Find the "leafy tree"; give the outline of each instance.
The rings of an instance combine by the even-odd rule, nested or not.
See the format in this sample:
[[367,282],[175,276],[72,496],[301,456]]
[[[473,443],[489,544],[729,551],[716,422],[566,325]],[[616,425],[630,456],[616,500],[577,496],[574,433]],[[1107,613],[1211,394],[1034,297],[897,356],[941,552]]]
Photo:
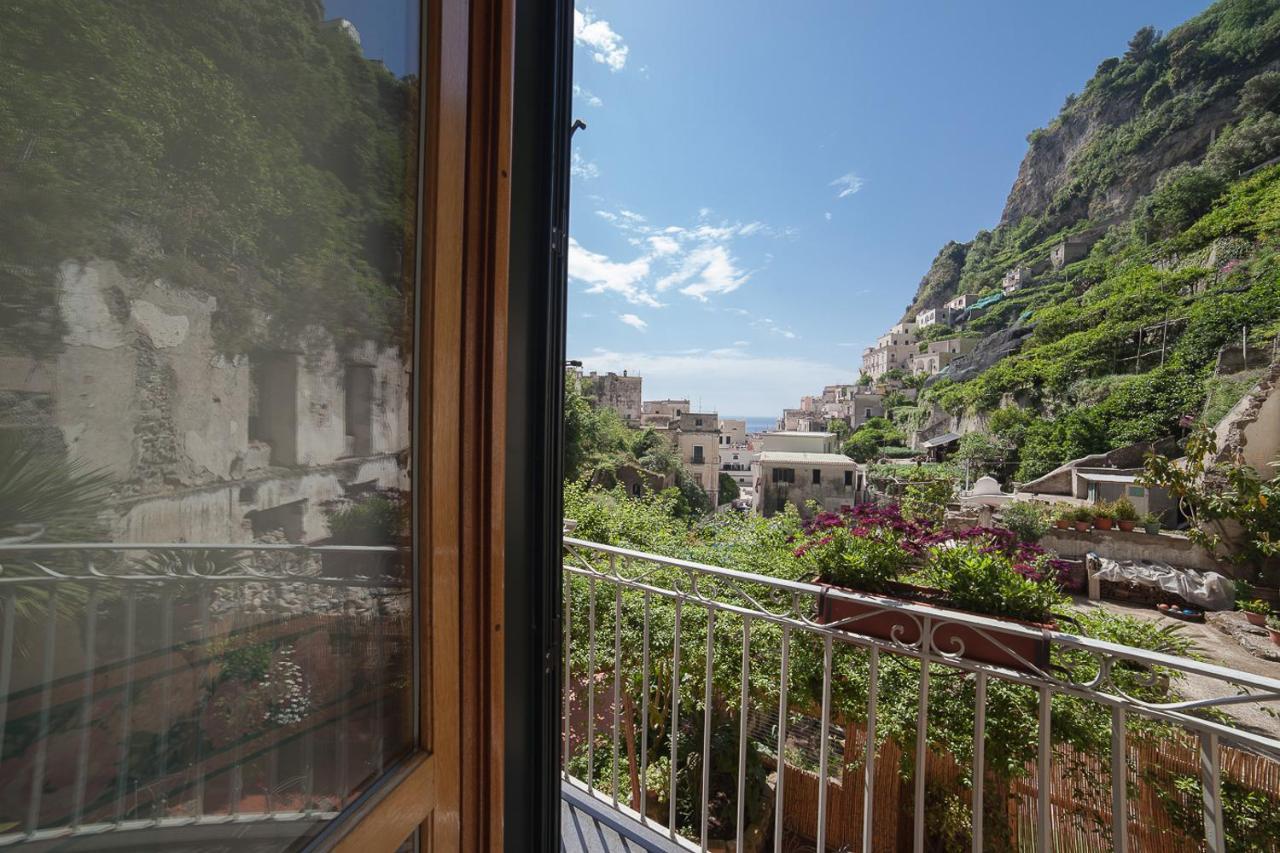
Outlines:
[[1124,59],[1130,62],[1140,62],[1144,60],[1151,54],[1152,50],[1159,40],[1159,33],[1151,26],[1144,26],[1135,33],[1128,43],[1128,47]]
[[1267,161],[1280,155],[1280,116],[1272,111],[1246,118],[1236,125],[1225,129],[1214,142],[1203,161],[1205,167],[1224,179],[1232,179],[1251,167]]
[[1161,180],[1156,190],[1145,199],[1139,209],[1135,221],[1137,232],[1144,240],[1153,241],[1170,237],[1186,229],[1211,208],[1213,202],[1225,189],[1222,180],[1210,169],[1182,164],[1169,170]]
[[865,463],[875,458],[877,451],[881,445],[881,437],[873,430],[859,430],[842,444],[842,453],[858,462]]
[[740,496],[740,490],[737,483],[732,476],[725,472],[720,472],[719,477],[719,483],[718,500],[721,505],[737,500]]
[[1237,110],[1238,114],[1245,116],[1276,110],[1280,102],[1280,71],[1267,71],[1250,78],[1241,89]]
[[826,431],[831,432],[835,434],[838,442],[842,443],[852,434],[852,429],[846,420],[839,418],[828,418],[825,425]]
[[967,467],[972,480],[987,474],[998,474],[1006,465],[1011,454],[1010,449],[986,433],[978,432],[970,432],[961,437],[952,461],[963,467]]

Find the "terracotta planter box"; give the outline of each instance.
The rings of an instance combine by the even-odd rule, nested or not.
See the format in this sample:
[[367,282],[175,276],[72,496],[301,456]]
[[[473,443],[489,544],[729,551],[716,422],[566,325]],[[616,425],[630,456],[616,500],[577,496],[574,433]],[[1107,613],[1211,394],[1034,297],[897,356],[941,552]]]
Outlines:
[[1113,525],[1113,520],[1109,518],[1098,517],[1094,519],[1094,525],[1097,529],[1104,530],[1110,530]]
[[1246,619],[1251,624],[1257,626],[1265,626],[1266,620],[1265,614],[1256,613],[1247,611],[1243,611]]
[[1124,532],[1133,532],[1136,523],[1132,520],[1118,520],[1117,524],[1120,530]]
[[1268,629],[1270,636],[1270,638],[1273,644],[1280,646],[1280,630],[1270,629]]
[[1085,521],[1074,521],[1074,529],[1078,532],[1087,532],[1090,528],[1090,523]]
[[[1034,672],[1033,667],[1048,670],[1050,644],[1047,637],[1028,637],[1017,634],[1005,634],[993,629],[981,633],[972,626],[945,622],[934,629],[934,648],[946,652],[964,649],[962,658],[1024,672]],[[859,617],[841,630],[874,638],[911,645],[920,641],[920,627],[912,615],[892,610],[881,610],[872,605],[828,596],[828,590],[854,591],[817,581],[823,588],[819,603],[819,622],[826,624]],[[928,599],[940,600],[944,594],[940,590],[895,583],[884,597],[938,610],[941,618],[948,612]],[[1055,630],[1056,623],[1033,623],[1009,619],[1000,619],[1011,624],[1043,630]]]

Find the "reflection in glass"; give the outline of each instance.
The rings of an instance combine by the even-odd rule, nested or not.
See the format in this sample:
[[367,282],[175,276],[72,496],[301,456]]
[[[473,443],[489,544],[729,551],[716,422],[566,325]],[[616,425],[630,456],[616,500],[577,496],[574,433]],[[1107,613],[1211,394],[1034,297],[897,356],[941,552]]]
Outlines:
[[[412,607],[408,569],[411,277],[418,91],[415,1],[351,4],[354,23],[320,0],[210,0],[196,4],[70,0],[18,0],[0,18],[0,460],[0,845],[75,835],[72,849],[284,850],[312,835],[411,747],[414,720]],[[208,831],[235,818],[234,834]]]

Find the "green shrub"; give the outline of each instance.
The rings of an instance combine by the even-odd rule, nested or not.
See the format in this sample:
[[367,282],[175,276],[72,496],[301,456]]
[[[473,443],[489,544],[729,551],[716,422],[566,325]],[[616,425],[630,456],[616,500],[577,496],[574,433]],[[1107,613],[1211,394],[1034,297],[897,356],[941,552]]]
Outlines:
[[811,564],[816,575],[826,582],[867,592],[879,592],[884,590],[887,583],[898,579],[907,565],[907,555],[893,536],[879,532],[865,536],[857,536],[846,527],[834,527],[820,533],[812,543],[804,546],[804,559]]
[[1018,535],[1020,541],[1033,543],[1039,541],[1050,528],[1050,512],[1042,505],[1026,501],[1016,501],[1006,505],[1001,512],[1001,518],[1004,525]]
[[1137,521],[1138,514],[1132,502],[1127,497],[1121,497],[1112,503],[1110,507],[1114,518],[1118,521]]
[[1045,622],[1051,618],[1055,610],[1066,605],[1069,599],[1051,576],[1033,579],[1015,571],[1009,558],[997,553],[988,553],[985,541],[934,547],[930,550],[920,577],[926,584],[945,591],[949,603],[956,608],[972,612],[1034,622]]
[[941,524],[944,517],[946,506],[952,499],[955,489],[955,481],[947,476],[908,484],[905,488],[901,505],[902,514],[905,518],[915,520],[926,520]]

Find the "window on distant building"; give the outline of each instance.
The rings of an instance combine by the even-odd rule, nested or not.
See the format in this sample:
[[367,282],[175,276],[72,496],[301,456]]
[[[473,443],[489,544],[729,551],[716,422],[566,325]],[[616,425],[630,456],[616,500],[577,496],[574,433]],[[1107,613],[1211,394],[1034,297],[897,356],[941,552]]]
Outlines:
[[795,479],[795,471],[791,468],[776,468],[772,470],[772,481],[776,483],[794,483]]
[[702,464],[705,462],[703,450],[703,445],[693,445],[692,464]]
[[821,485],[821,470],[816,468],[812,470],[812,485]]
[[266,443],[271,447],[270,464],[292,465],[297,463],[298,355],[291,353],[254,353],[250,357],[250,392],[248,426],[248,440]]
[[372,366],[351,364],[346,366],[344,378],[344,417],[348,455],[362,456],[370,454],[372,448],[373,406],[373,388],[374,370]]
[[846,470],[844,473],[844,484],[846,487],[850,487],[854,485],[854,472],[850,470]]

